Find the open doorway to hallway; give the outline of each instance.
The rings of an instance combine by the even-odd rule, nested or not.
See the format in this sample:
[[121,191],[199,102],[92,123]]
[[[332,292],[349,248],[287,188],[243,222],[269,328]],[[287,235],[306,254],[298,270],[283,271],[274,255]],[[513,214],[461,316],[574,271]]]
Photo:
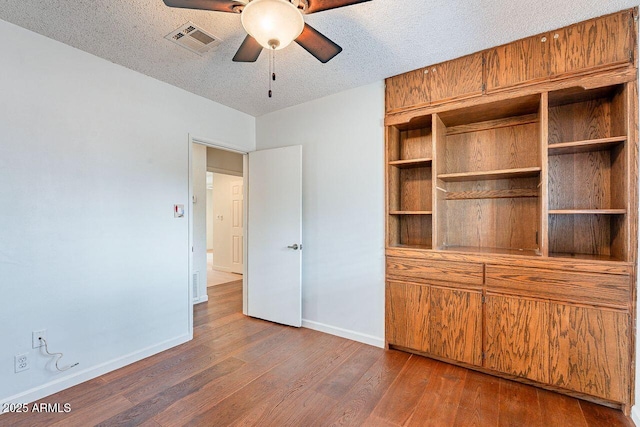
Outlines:
[[244,262],[244,182],[243,178],[244,162],[243,154],[224,150],[193,142],[191,147],[192,195],[192,258],[191,266],[193,285],[193,303],[198,304],[208,300],[207,287],[243,280]]
[[243,181],[242,177],[220,173],[207,171],[206,225],[207,253],[207,287],[223,284],[242,279],[243,265]]

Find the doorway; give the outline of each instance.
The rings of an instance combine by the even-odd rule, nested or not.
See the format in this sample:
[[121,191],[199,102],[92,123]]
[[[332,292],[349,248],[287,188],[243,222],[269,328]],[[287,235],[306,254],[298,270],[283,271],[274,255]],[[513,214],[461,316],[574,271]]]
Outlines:
[[195,305],[208,301],[208,287],[241,281],[244,295],[245,261],[245,201],[244,192],[245,154],[207,142],[190,138],[190,192],[191,198],[190,221],[190,277],[192,282],[190,287],[191,303]]
[[206,196],[206,230],[207,252],[207,287],[219,285],[242,279],[243,269],[243,238],[244,234],[243,219],[243,194],[244,182],[242,177],[210,171],[206,172],[207,187]]

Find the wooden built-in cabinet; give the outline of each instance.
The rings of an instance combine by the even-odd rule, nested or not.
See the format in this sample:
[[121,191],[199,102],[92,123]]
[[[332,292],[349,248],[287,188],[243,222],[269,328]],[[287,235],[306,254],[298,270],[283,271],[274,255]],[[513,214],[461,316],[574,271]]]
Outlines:
[[477,53],[403,74],[387,80],[386,97],[386,111],[390,112],[413,107],[427,106],[433,100],[441,102],[451,99],[461,99],[481,95],[483,91],[483,53]]
[[634,398],[635,299],[638,235],[638,101],[634,8],[387,79],[386,154],[387,236],[386,341],[389,346],[581,397],[629,411]]

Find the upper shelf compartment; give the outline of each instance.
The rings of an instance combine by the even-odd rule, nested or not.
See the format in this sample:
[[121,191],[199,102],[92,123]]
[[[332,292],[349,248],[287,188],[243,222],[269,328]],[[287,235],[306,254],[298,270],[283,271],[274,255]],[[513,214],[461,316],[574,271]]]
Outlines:
[[589,151],[597,151],[610,148],[609,144],[623,142],[626,135],[625,118],[626,120],[625,107],[624,85],[614,85],[588,90],[573,88],[549,93],[549,154],[564,154]]
[[389,165],[405,168],[415,167],[430,166],[432,155],[433,142],[431,121],[433,116],[429,115],[422,118],[416,126],[409,129],[401,129],[393,126],[387,127],[387,145],[388,161]]
[[540,125],[539,121],[540,95],[536,94],[457,110],[444,112],[437,115],[442,124],[440,137],[444,137],[439,141],[436,154],[438,165],[437,178],[445,182],[479,181],[534,177],[540,173]]

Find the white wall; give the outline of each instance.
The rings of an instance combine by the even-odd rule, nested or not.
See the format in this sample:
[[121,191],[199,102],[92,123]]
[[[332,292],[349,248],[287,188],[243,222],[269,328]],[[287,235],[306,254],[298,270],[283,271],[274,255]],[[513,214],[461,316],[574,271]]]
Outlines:
[[232,267],[232,212],[231,189],[231,182],[239,180],[239,177],[224,174],[214,173],[213,178],[213,190],[212,194],[213,204],[213,268],[219,270],[231,272]]
[[[27,401],[65,388],[188,339],[190,333],[188,321],[188,218],[174,219],[173,204],[184,204],[188,210],[188,133],[220,142],[249,152],[255,148],[255,122],[254,118],[0,20],[0,54],[3,66],[0,78],[0,234],[0,400]],[[46,328],[51,350],[65,352],[61,365],[77,361],[81,364],[67,373],[53,372],[47,364],[50,360],[31,348],[31,332]],[[17,374],[13,372],[13,355],[28,351],[32,369]]]
[[302,144],[303,150],[303,325],[335,334],[382,346],[384,334],[384,137],[384,85],[380,82],[347,91],[259,117],[256,122],[257,148],[262,149]]
[[192,185],[193,199],[192,203],[193,213],[193,226],[192,230],[193,236],[192,244],[193,246],[192,259],[193,267],[192,272],[194,275],[198,272],[199,280],[196,293],[194,291],[194,302],[198,303],[208,301],[207,290],[207,220],[206,216],[207,194],[206,186],[207,152],[207,147],[193,142],[192,147]]
[[[207,188],[206,193],[206,246],[208,251],[213,249],[213,221],[214,217],[213,208],[213,188]],[[206,173],[213,175],[213,174],[209,172]]]

